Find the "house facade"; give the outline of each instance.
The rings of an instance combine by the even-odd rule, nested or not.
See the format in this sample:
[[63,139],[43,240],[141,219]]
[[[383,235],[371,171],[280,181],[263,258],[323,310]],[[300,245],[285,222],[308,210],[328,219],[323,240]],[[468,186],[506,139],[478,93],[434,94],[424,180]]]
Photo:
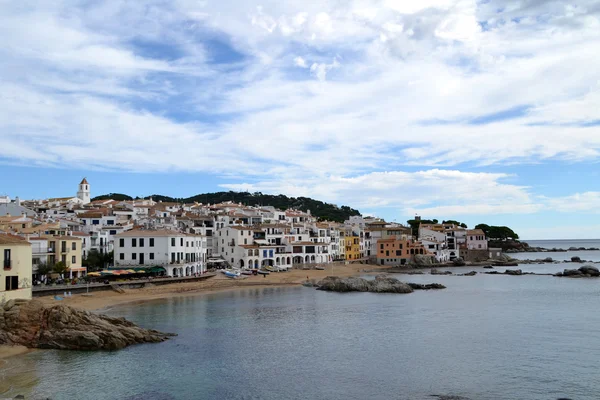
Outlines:
[[13,299],[31,299],[32,295],[32,253],[31,244],[23,238],[7,234],[0,234],[0,261],[2,268],[0,275],[0,304]]

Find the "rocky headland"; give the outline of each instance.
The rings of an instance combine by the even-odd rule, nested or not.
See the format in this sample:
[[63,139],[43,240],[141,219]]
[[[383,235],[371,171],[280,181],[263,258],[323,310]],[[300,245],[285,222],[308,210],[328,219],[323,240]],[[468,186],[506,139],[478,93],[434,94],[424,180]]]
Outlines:
[[367,280],[362,278],[354,277],[342,278],[334,276],[329,276],[320,281],[316,284],[317,290],[340,292],[363,292],[386,293],[411,293],[415,290],[444,289],[446,287],[438,283],[425,284],[404,283],[394,278],[383,275],[377,275],[374,280]]
[[40,300],[12,300],[0,307],[0,345],[21,345],[30,348],[78,350],[118,350],[133,344],[162,342],[175,335],[142,328],[123,318],[115,318],[80,310],[64,305],[55,305],[47,308]]
[[562,272],[558,272],[553,276],[562,277],[580,278],[591,277],[600,277],[600,273],[599,269],[593,266],[587,265],[581,267],[578,269],[566,269]]

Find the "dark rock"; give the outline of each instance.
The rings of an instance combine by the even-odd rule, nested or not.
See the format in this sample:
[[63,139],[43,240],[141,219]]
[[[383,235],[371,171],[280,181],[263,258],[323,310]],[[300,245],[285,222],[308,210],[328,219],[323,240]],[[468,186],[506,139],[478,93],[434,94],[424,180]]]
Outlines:
[[491,266],[485,266],[482,268],[487,269],[492,269],[495,267]]
[[589,275],[593,277],[597,277],[600,276],[600,271],[595,266],[587,265],[586,266],[580,267],[579,270],[580,271],[584,274]]
[[457,267],[464,266],[466,265],[465,261],[461,258],[460,257],[453,260],[453,265]]
[[510,275],[514,275],[518,276],[519,275],[523,275],[523,273],[521,269],[516,270],[512,270],[509,269],[505,270],[504,274]]
[[485,274],[495,274],[493,275],[497,274],[501,274],[500,273],[499,271],[487,271],[489,272],[485,272]]
[[548,257],[544,259],[543,262],[550,263],[554,261],[551,257]]
[[580,257],[576,256],[572,257],[571,258],[571,262],[582,262]]
[[476,271],[472,271],[468,273],[463,274],[465,275],[463,276],[474,276],[478,273]]
[[318,283],[318,290],[341,292],[355,292],[396,293],[412,293],[414,289],[433,289],[444,288],[443,285],[436,284],[424,285],[418,285],[412,287],[413,284],[407,284],[396,279],[383,275],[379,275],[373,280],[367,280],[355,277],[343,278],[333,276],[329,276],[325,278]]
[[443,271],[443,272],[436,269],[431,269],[430,274],[433,275],[452,275],[452,272],[450,271]]
[[444,285],[436,283],[428,284],[424,284],[408,283],[408,284],[412,289],[417,290],[422,290],[439,289],[443,289],[447,288]]
[[579,270],[575,269],[565,269],[562,274],[562,276],[580,276],[584,274]]
[[21,345],[31,348],[85,350],[117,350],[133,344],[161,342],[175,335],[141,328],[123,318],[115,318],[80,310],[64,305],[57,305],[47,308],[38,300],[8,302],[0,312],[0,344],[15,345]]

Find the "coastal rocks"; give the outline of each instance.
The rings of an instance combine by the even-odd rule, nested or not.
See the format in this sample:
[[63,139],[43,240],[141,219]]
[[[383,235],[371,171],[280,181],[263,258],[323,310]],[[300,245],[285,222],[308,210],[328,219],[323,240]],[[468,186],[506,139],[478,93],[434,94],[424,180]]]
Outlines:
[[465,276],[473,276],[477,275],[477,272],[475,271],[471,271],[462,275]]
[[508,269],[506,270],[505,270],[504,274],[509,275],[514,275],[516,276],[523,275],[523,273],[521,269],[516,270],[512,270]]
[[577,256],[573,256],[575,257],[571,257],[571,262],[582,262],[581,258]]
[[409,283],[407,284],[414,290],[422,290],[439,289],[443,289],[447,288],[443,285],[438,283],[425,284]]
[[430,274],[433,275],[452,275],[452,272],[450,271],[440,271],[436,269],[431,269]]
[[133,344],[161,342],[175,335],[141,328],[123,318],[115,318],[75,309],[65,305],[57,305],[47,308],[38,300],[10,300],[0,310],[0,344],[13,345],[21,345],[32,348],[81,350],[117,350]]
[[464,266],[466,265],[466,263],[463,259],[459,257],[454,260],[453,261],[453,265],[457,267]]
[[415,255],[411,263],[417,266],[423,266],[432,265],[434,260],[434,258],[430,256],[420,255]]
[[445,288],[438,284],[422,285],[415,285],[415,287],[385,275],[377,275],[374,281],[356,277],[342,278],[333,276],[329,276],[325,278],[318,283],[318,290],[340,292],[355,292],[396,293],[411,293],[415,290],[424,289],[432,289]]
[[558,277],[573,277],[577,278],[588,277],[600,277],[600,273],[599,269],[593,266],[586,265],[581,267],[578,269],[565,269],[562,273],[560,272],[554,275]]

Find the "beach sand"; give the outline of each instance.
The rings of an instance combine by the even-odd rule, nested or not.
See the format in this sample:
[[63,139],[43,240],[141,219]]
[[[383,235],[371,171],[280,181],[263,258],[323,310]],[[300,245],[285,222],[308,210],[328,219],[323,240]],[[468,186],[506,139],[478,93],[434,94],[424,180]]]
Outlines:
[[378,266],[362,264],[353,264],[334,263],[327,265],[326,270],[300,270],[296,269],[286,272],[272,273],[264,277],[260,275],[244,277],[239,279],[232,279],[220,274],[205,281],[188,282],[148,287],[139,289],[125,289],[125,293],[119,293],[112,291],[93,292],[88,295],[81,294],[59,301],[50,296],[35,298],[43,301],[46,305],[63,304],[86,310],[101,310],[124,304],[181,296],[251,287],[258,287],[300,285],[308,279],[316,282],[327,276],[351,276],[358,275]]
[[[0,345],[0,360],[3,360],[7,358],[27,353],[35,350],[31,349],[30,349],[24,346],[12,346]],[[2,365],[2,362],[0,362],[0,365]]]

